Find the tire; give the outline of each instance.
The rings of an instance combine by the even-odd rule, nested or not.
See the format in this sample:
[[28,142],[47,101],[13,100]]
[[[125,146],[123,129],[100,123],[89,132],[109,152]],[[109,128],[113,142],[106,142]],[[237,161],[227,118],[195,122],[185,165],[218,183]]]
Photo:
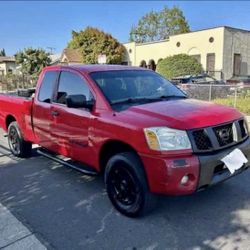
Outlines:
[[30,156],[32,151],[32,143],[30,142],[25,141],[22,136],[21,132],[17,123],[17,122],[13,121],[15,122],[11,122],[8,128],[8,142],[10,150],[13,155],[21,158],[25,158]]
[[153,209],[155,205],[155,196],[150,193],[143,167],[143,166],[138,156],[132,152],[125,152],[116,155],[112,157],[108,162],[105,171],[105,181],[107,193],[109,198],[111,202],[118,211],[123,214],[129,217],[136,217],[144,215]]

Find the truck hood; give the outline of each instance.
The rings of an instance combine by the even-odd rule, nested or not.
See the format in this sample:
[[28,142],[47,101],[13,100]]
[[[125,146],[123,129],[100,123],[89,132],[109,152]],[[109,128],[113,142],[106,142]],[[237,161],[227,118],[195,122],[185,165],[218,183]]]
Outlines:
[[185,129],[183,130],[212,126],[232,121],[238,119],[243,116],[240,112],[233,108],[208,102],[201,101],[189,99],[181,99],[179,100],[174,100],[164,101],[135,106],[131,107],[125,111],[127,117],[129,117],[138,121],[141,126],[143,124],[149,126],[166,126],[178,129]]

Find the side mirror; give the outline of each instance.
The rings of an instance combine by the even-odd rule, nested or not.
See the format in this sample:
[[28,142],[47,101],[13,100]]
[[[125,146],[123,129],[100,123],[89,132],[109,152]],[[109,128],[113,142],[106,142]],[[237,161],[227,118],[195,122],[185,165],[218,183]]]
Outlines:
[[91,110],[92,110],[95,103],[95,101],[93,100],[87,101],[85,95],[69,95],[66,97],[66,101],[67,107],[72,108],[85,108]]

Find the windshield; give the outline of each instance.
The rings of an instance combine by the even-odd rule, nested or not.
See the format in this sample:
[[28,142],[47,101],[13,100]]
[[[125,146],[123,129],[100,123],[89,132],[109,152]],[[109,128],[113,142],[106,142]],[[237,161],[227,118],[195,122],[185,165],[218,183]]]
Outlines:
[[141,103],[158,101],[162,100],[166,100],[170,98],[186,98],[186,96],[181,90],[176,87],[170,82],[156,73],[152,71],[138,70],[115,70],[113,71],[94,72],[90,74],[90,75],[100,88],[112,106],[119,104],[128,105],[137,105]]

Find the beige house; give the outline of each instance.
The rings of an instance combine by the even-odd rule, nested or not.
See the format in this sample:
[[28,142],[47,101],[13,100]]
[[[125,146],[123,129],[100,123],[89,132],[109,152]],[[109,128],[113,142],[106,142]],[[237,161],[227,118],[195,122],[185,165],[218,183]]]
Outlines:
[[125,63],[131,65],[140,66],[144,60],[148,65],[150,60],[154,60],[156,64],[159,60],[172,55],[184,53],[195,57],[203,66],[204,70],[219,79],[228,79],[235,75],[250,75],[250,31],[223,26],[223,27],[212,28],[188,33],[170,36],[168,39],[162,41],[156,42],[138,44],[134,42],[125,43],[124,45],[126,49]]
[[67,48],[63,50],[62,53],[58,54],[50,55],[51,63],[51,65],[65,64],[69,65],[74,64],[81,64],[82,62],[82,57],[80,51],[77,49],[76,49]]
[[6,75],[7,73],[11,73],[15,72],[16,68],[16,64],[15,59],[14,57],[0,56],[0,76]]
[[61,56],[60,61],[61,64],[69,64],[67,65],[74,64],[78,64],[82,63],[82,57],[80,51],[76,49],[67,48],[65,49],[64,49]]

